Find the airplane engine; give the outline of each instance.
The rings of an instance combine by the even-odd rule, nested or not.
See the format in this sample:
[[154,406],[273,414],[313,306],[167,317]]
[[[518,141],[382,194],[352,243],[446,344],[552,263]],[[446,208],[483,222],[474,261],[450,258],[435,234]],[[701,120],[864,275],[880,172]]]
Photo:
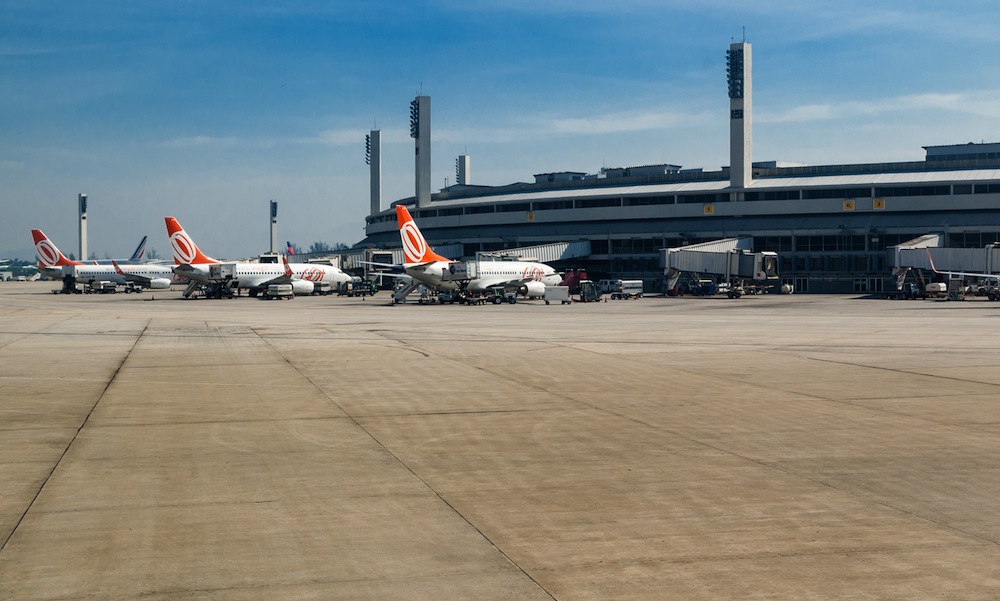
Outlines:
[[298,295],[311,295],[314,290],[314,286],[313,282],[306,280],[293,280],[292,283],[293,294]]
[[172,281],[170,278],[152,278],[149,283],[149,289],[169,289],[171,285]]
[[523,285],[518,289],[518,293],[528,298],[540,298],[544,297],[545,291],[545,286],[542,282],[536,281],[532,281]]

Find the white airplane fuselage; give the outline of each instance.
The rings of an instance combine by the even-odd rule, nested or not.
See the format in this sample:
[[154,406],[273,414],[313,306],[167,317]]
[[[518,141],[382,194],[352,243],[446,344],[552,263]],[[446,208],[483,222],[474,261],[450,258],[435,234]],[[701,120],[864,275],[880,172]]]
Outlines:
[[[519,287],[526,285],[530,287],[532,283],[540,283],[543,287],[560,285],[562,278],[552,267],[542,263],[518,261],[479,261],[477,277],[469,282],[467,290],[479,291],[496,286]],[[515,283],[520,280],[520,284]]]
[[427,264],[423,264],[415,266],[404,266],[404,272],[413,278],[429,286],[438,290],[445,290],[450,291],[459,290],[461,285],[456,281],[446,280],[443,275],[448,272],[451,262],[443,261],[436,261]]
[[[465,290],[472,292],[481,292],[494,287],[501,286],[514,289],[524,288],[525,292],[537,297],[544,293],[544,287],[560,285],[563,277],[551,267],[542,263],[518,261],[479,261],[476,277],[466,281]],[[461,282],[445,278],[453,262],[436,261],[431,263],[405,267],[405,272],[415,279],[436,289],[450,291],[462,289]]]
[[315,283],[322,282],[329,282],[333,288],[338,288],[345,283],[351,281],[351,277],[340,269],[329,265],[314,263],[288,263],[289,267],[297,278]]
[[[127,284],[129,279],[118,273],[113,265],[103,265],[81,264],[71,266],[73,275],[79,283],[84,283],[88,284],[97,281],[110,281],[119,284]],[[167,289],[173,281],[174,273],[168,265],[144,264],[119,266],[126,275],[139,275],[151,280],[149,288],[158,289]],[[39,271],[53,279],[61,279],[68,274],[63,271],[65,267],[44,267],[39,264]]]
[[[286,274],[284,264],[245,262],[225,262],[232,265],[232,288],[256,291],[264,289],[269,282]],[[338,287],[343,283],[349,281],[350,277],[342,271],[332,266],[320,264],[288,263],[293,275],[291,283],[296,294],[311,294],[315,288],[315,284],[322,281],[330,282],[333,287]],[[179,265],[173,270],[179,275],[206,284],[218,281],[210,275],[210,264]]]
[[[253,289],[263,287],[266,282],[285,275],[284,265],[276,264],[229,261],[217,263],[213,265],[231,267],[225,272],[232,276],[233,288]],[[220,278],[214,277],[210,272],[213,264],[195,264],[193,265],[183,265],[175,267],[175,273],[192,280],[207,284],[219,281]]]

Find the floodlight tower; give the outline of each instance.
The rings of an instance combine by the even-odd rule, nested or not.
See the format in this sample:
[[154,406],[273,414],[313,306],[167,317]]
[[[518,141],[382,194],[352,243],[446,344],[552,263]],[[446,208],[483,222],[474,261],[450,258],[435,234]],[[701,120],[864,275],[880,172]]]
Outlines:
[[752,179],[752,115],[751,46],[749,42],[731,43],[727,52],[727,70],[728,90],[730,101],[730,184],[732,188],[745,189]]
[[366,162],[370,167],[370,215],[374,215],[381,211],[381,153],[380,146],[381,134],[380,130],[374,129],[366,136]]
[[270,219],[270,253],[277,253],[277,210],[278,204],[276,200],[270,200],[270,209],[269,213]]
[[78,196],[79,218],[79,250],[80,254],[78,260],[82,261],[86,261],[87,257],[87,205],[88,195],[81,192]]
[[431,195],[431,156],[430,123],[430,96],[416,96],[410,105],[410,136],[415,139],[415,195],[418,209],[425,207],[430,203]]
[[456,183],[459,185],[471,185],[471,159],[469,155],[460,155],[456,160]]

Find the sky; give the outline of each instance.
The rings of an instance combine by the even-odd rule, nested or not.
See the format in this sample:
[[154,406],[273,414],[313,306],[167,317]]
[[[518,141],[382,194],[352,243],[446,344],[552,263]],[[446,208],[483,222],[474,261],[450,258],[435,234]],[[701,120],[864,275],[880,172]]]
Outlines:
[[409,102],[418,94],[431,96],[432,191],[455,182],[455,158],[470,155],[472,184],[497,185],[533,180],[533,174],[665,163],[716,170],[729,161],[725,53],[730,42],[745,39],[753,45],[753,159],[822,164],[923,160],[922,146],[1000,141],[1000,4],[992,0],[823,1],[635,0],[388,0],[384,1],[224,0],[73,1],[0,0],[0,258],[35,259],[29,229],[40,228],[66,253],[78,251],[77,194],[88,193],[88,250],[98,258],[127,257],[144,234],[157,254],[170,256],[162,217],[175,216],[207,254],[221,258],[248,257],[269,249],[269,200],[278,200],[278,238],[307,248],[314,242],[353,244],[363,239],[370,192],[363,137],[372,129],[382,130],[382,206],[414,194],[413,140],[409,136]]

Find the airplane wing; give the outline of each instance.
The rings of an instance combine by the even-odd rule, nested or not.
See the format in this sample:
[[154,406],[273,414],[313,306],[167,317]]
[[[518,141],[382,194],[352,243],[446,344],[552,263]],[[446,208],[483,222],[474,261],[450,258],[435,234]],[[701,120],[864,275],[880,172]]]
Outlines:
[[182,263],[183,264],[174,265],[172,269],[176,277],[183,281],[196,281],[204,278],[203,272],[202,272],[190,264]]
[[381,277],[386,277],[406,279],[412,279],[412,276],[405,273],[384,272],[380,271],[374,272],[369,272],[370,275]]
[[501,279],[499,278],[493,279],[484,278],[480,280],[479,286],[483,288],[490,288],[503,287],[506,291],[516,290],[529,282],[534,281],[532,278],[518,279]]
[[116,261],[112,260],[112,264],[114,267],[116,273],[121,276],[127,281],[136,283],[144,287],[151,287],[151,279],[145,276],[134,274],[124,272],[117,263]]
[[147,275],[133,272],[132,268],[141,268],[141,266],[126,266],[129,271],[123,270],[116,261],[112,260],[112,264],[116,273],[128,282],[138,285],[143,288],[156,289],[167,289],[173,283],[174,275],[167,276],[164,274],[154,277]]
[[357,263],[371,266],[389,268],[394,270],[397,272],[401,272],[405,271],[404,265],[398,264],[391,264],[378,262],[364,261],[357,261]]
[[431,261],[433,262],[428,262],[424,263],[409,265],[404,268],[407,270],[409,270],[421,272],[425,271],[428,267],[436,263],[436,261]]
[[287,257],[283,256],[282,257],[284,268],[284,273],[264,282],[259,285],[264,288],[273,284],[290,284],[293,280],[298,279],[288,264]]
[[290,284],[293,280],[297,278],[287,276],[283,274],[275,277],[269,280],[262,282],[258,285],[254,285],[262,288],[266,288],[273,284]]

